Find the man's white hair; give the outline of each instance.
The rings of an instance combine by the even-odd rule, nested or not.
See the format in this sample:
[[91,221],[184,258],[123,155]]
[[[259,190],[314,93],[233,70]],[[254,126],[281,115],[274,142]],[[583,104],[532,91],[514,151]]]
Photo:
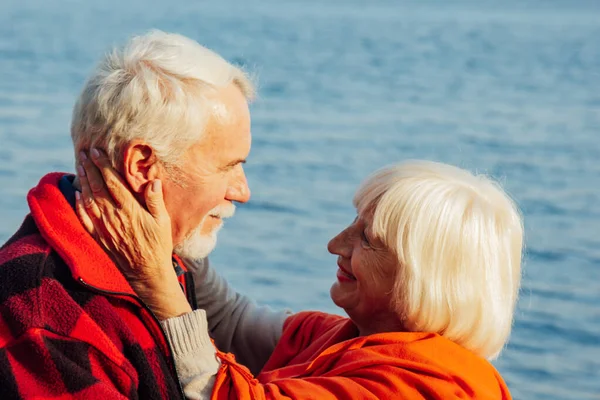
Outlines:
[[141,139],[155,150],[159,160],[168,166],[176,166],[179,156],[191,145],[200,141],[209,118],[222,112],[220,105],[211,100],[211,96],[218,89],[234,83],[250,101],[254,95],[254,87],[248,76],[240,69],[229,63],[216,53],[183,36],[154,30],[144,35],[133,37],[125,46],[115,49],[102,59],[86,83],[73,111],[71,134],[77,159],[80,150],[96,147],[104,149],[115,166],[122,160],[121,148],[135,139]]
[[516,205],[497,183],[483,175],[477,175],[453,166],[427,161],[412,161],[381,169],[368,178],[359,188],[353,201],[360,215],[373,213],[372,233],[398,256],[399,265],[391,300],[406,329],[413,331],[436,332],[485,358],[493,358],[499,354],[509,337],[520,285],[523,242],[523,229],[521,216]]

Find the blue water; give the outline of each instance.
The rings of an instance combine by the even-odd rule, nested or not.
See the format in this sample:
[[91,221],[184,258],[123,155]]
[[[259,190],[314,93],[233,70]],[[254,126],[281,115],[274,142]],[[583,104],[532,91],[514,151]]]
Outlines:
[[490,174],[500,179],[522,207],[526,221],[527,250],[522,293],[511,342],[495,364],[506,379],[516,399],[600,399],[600,151],[600,1],[554,1],[444,2],[303,1],[207,2],[185,0],[168,5],[164,2],[104,0],[100,2],[1,0],[0,9],[0,243],[9,237],[26,214],[25,193],[46,171],[72,171],[73,158],[68,131],[71,108],[84,79],[101,53],[132,34],[156,28],[183,33],[252,69],[260,78],[260,99],[252,106],[254,143],[247,170],[254,198],[227,224],[212,260],[237,288],[264,303],[300,309],[315,308],[338,313],[327,294],[335,273],[335,258],[326,252],[326,241],[355,217],[350,198],[361,179],[381,165],[408,158],[425,158],[448,162]]

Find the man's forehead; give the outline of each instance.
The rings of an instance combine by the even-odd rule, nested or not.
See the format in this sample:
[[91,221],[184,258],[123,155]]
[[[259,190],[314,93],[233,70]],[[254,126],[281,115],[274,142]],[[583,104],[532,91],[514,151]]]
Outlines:
[[211,132],[196,145],[196,150],[193,157],[197,159],[201,158],[214,160],[223,166],[231,164],[237,164],[245,161],[249,154],[251,146],[251,134],[249,133],[222,130],[219,132]]

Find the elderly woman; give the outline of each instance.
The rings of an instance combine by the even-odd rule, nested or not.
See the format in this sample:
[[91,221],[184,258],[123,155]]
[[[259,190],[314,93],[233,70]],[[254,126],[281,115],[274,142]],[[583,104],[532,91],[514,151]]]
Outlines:
[[[110,252],[142,300],[156,313],[171,345],[186,396],[193,399],[511,399],[503,379],[488,360],[497,357],[509,337],[519,288],[523,227],[517,207],[495,182],[482,175],[476,176],[453,166],[423,161],[409,162],[380,169],[364,181],[354,196],[357,218],[329,242],[328,250],[337,256],[337,278],[330,290],[332,301],[346,312],[349,318],[317,312],[281,313],[263,309],[231,290],[225,281],[197,261],[187,260],[188,266],[199,269],[199,309],[193,311],[180,289],[172,264],[159,261],[169,259],[172,251],[169,219],[163,204],[160,181],[147,188],[144,209],[132,196],[105,158],[95,161],[101,172],[87,159],[77,208],[84,225]],[[227,328],[213,331],[213,343],[207,329],[219,325]]]

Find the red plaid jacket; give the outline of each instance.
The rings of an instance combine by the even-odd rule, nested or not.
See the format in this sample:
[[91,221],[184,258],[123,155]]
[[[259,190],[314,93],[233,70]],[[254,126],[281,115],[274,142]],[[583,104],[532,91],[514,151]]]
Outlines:
[[0,248],[0,399],[28,399],[32,398],[55,399],[184,399],[176,374],[170,349],[158,321],[135,294],[118,269],[80,224],[74,211],[58,188],[58,183],[63,174],[55,173],[46,176],[29,192],[28,201],[31,212],[15,235]]

